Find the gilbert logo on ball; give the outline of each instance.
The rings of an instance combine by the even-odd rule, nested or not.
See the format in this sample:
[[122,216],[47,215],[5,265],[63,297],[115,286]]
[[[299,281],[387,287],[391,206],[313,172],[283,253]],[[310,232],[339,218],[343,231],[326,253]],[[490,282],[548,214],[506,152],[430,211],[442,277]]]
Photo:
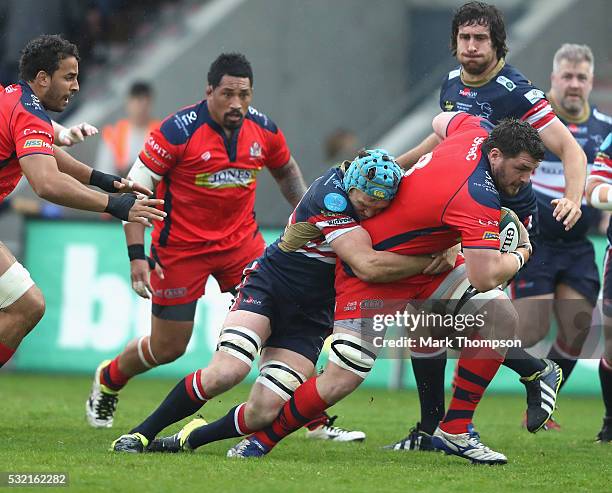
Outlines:
[[500,251],[504,253],[515,251],[518,245],[520,233],[520,221],[517,215],[512,210],[502,206],[501,211],[501,216],[499,228],[500,234]]

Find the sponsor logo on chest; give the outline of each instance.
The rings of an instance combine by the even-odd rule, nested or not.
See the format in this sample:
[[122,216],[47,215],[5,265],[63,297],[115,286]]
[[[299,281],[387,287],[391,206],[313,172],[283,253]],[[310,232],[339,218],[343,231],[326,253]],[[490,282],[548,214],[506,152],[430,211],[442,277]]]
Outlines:
[[469,89],[471,88],[464,87],[459,91],[459,95],[472,99],[475,99],[477,96],[477,92],[474,90]]
[[235,188],[242,187],[247,188],[255,182],[257,173],[259,172],[259,169],[228,168],[213,172],[196,174],[195,184],[202,187],[218,189],[223,188]]

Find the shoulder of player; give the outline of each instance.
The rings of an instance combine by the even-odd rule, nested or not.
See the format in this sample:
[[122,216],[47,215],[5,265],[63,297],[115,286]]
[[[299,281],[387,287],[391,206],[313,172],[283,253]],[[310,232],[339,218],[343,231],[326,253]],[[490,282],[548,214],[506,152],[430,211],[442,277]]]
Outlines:
[[342,172],[336,167],[329,170],[314,182],[311,188],[310,201],[310,207],[324,214],[336,215],[341,214],[346,214],[350,215],[352,208],[346,192],[342,183]]
[[531,81],[520,71],[515,67],[511,65],[506,63],[498,73],[496,77],[492,79],[498,83],[502,83],[496,79],[503,77],[502,81],[505,79],[512,81],[514,84],[522,86],[532,86]]
[[198,103],[182,108],[175,113],[170,115],[163,120],[160,126],[160,131],[169,143],[175,145],[180,145],[186,143],[189,138],[194,134],[197,129],[206,124],[212,122],[205,100]]
[[259,127],[268,131],[274,134],[278,133],[278,127],[272,119],[271,119],[264,113],[249,105],[248,111],[246,115],[246,120],[252,122]]
[[487,86],[494,90],[498,98],[510,101],[518,101],[521,95],[532,104],[540,100],[545,98],[545,93],[532,84],[523,74],[511,65],[506,64],[488,83]]
[[450,88],[457,84],[461,84],[460,75],[461,71],[458,67],[448,72],[441,82],[440,89],[441,95]]
[[44,109],[38,97],[28,88],[26,89],[23,84],[15,84],[5,88],[4,93],[14,94],[15,102],[13,109],[13,114],[20,111],[27,113],[44,122],[52,128],[52,123],[51,119]]
[[461,74],[461,70],[460,67],[455,67],[455,68],[449,71],[447,75],[444,79],[444,83],[448,83],[448,81],[451,81],[459,78]]
[[[469,175],[467,179],[460,187],[465,188],[473,200],[480,205],[491,208],[500,208],[500,195],[496,185],[492,177],[489,163],[485,156],[481,155],[477,164]],[[460,207],[469,208],[474,206],[467,201],[454,201],[454,208],[459,202]],[[475,140],[473,145],[474,149],[480,143]],[[471,150],[466,157],[467,160],[470,156]],[[478,155],[475,151],[473,155]],[[456,193],[453,198],[457,197]],[[449,203],[454,200],[450,199]]]
[[591,114],[593,118],[599,121],[607,124],[612,127],[612,116],[609,115],[600,111],[599,111],[597,107],[593,105],[591,105]]

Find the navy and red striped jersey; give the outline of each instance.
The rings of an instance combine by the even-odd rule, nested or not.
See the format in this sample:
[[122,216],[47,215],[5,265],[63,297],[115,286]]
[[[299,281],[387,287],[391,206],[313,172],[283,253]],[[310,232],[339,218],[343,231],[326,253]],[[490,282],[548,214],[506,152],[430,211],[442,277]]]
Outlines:
[[32,154],[38,154],[53,155],[53,144],[54,140],[52,123],[39,100],[25,81],[21,81],[16,84],[10,85],[0,91],[0,202],[15,189],[22,175],[19,159]]
[[267,116],[250,107],[241,127],[228,138],[221,126],[210,117],[206,100],[187,107],[166,118],[158,129],[151,132],[139,156],[141,161],[153,172],[163,177],[156,190],[156,196],[165,200],[164,208],[168,215],[163,222],[154,224],[153,241],[163,245],[184,245],[190,243],[209,243],[211,251],[226,250],[237,246],[256,230],[254,208],[257,173],[265,166],[269,168],[280,168],[289,161],[290,155],[283,133]]
[[350,201],[342,183],[344,173],[341,168],[332,168],[313,182],[291,215],[280,239],[268,247],[261,259],[287,285],[287,289],[304,299],[309,299],[315,296],[323,303],[334,299],[334,275],[336,256],[329,243],[359,226],[359,218]]
[[[484,118],[496,125],[503,119],[510,117],[526,121],[540,132],[557,119],[557,118],[544,93],[532,84],[522,73],[502,59],[487,79],[478,84],[468,85],[461,79],[461,69],[457,68],[449,72],[441,87],[439,104],[443,111],[461,111]],[[501,194],[501,204],[515,211],[521,220],[525,221],[537,211],[536,199],[530,182],[516,196],[511,197]]]

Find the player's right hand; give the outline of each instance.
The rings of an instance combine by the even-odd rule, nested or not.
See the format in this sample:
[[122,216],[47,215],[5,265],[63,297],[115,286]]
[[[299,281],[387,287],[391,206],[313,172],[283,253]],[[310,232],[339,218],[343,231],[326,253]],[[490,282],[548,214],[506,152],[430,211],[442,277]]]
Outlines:
[[553,217],[558,221],[563,221],[563,225],[565,226],[565,231],[569,231],[576,223],[580,218],[582,214],[581,208],[581,204],[573,201],[565,197],[551,200],[551,204],[554,208],[553,213]]
[[[153,289],[150,283],[150,274],[151,270],[155,270],[156,274],[162,279],[164,278],[163,270],[158,262],[149,257],[148,259],[137,259],[130,262],[132,289],[140,296],[146,299],[150,299],[153,294]],[[150,267],[152,263],[154,267]]]
[[128,222],[134,222],[143,224],[146,226],[152,226],[150,220],[161,221],[166,217],[167,213],[159,209],[156,207],[164,204],[164,199],[152,199],[142,195],[139,195],[137,200],[135,201],[130,210],[128,216]]

